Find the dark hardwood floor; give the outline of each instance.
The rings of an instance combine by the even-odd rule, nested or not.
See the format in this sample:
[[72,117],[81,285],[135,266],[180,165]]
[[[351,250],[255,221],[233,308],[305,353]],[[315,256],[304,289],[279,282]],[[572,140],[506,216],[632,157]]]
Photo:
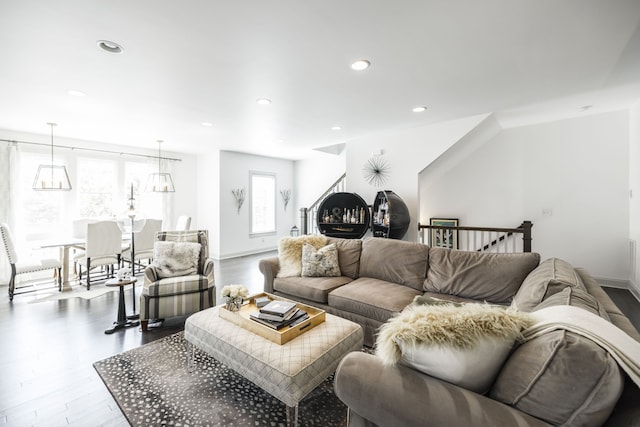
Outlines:
[[[34,303],[38,296],[34,294],[16,296],[10,304],[6,292],[6,287],[2,287],[0,297],[0,424],[15,426],[124,426],[129,425],[93,368],[92,363],[182,330],[185,318],[167,319],[161,327],[144,334],[136,327],[105,335],[104,331],[116,319],[117,293],[111,293],[88,300],[78,298]],[[262,291],[262,276],[257,267],[259,259],[277,254],[271,252],[221,261],[216,261],[215,274],[218,296],[223,285],[234,283],[244,283],[253,294]],[[640,303],[626,290],[607,288],[607,292],[640,330]],[[132,295],[128,290],[126,297],[127,306],[130,311]],[[138,294],[141,286],[136,286]]]
[[[88,300],[77,298],[33,303],[42,296],[33,293],[16,296],[11,304],[8,300],[7,287],[0,288],[0,417],[0,425],[19,426],[128,426],[126,420],[94,369],[92,363],[182,330],[185,318],[167,319],[162,326],[143,334],[137,327],[117,331],[111,335],[104,334],[104,330],[112,324],[117,314],[117,291]],[[215,262],[215,276],[219,302],[221,289],[225,284],[244,283],[252,293],[262,292],[263,278],[258,269],[258,261],[262,258],[275,255],[275,251]],[[132,296],[130,290],[125,295],[128,313],[130,315]],[[96,284],[93,289],[105,284]],[[139,295],[139,284],[135,289]]]

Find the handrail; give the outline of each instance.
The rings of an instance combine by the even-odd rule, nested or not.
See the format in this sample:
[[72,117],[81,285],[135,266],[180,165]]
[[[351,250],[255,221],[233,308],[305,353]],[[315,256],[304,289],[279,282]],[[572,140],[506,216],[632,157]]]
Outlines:
[[523,252],[531,252],[531,245],[532,235],[531,231],[533,224],[531,221],[525,221],[519,226],[514,228],[494,227],[481,227],[459,226],[427,225],[418,223],[418,230],[419,232],[425,229],[436,230],[464,231],[476,232],[505,233],[485,245],[484,242],[479,250],[476,251],[485,251],[497,245],[508,237],[512,236],[514,234],[522,234],[523,246]]

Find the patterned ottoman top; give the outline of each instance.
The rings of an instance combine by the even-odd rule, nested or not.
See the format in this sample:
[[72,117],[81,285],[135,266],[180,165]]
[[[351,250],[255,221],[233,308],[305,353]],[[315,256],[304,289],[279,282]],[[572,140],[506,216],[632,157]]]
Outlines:
[[223,319],[218,314],[218,306],[190,315],[185,324],[185,337],[187,341],[227,365],[289,406],[294,406],[334,371],[342,358],[349,352],[361,349],[363,344],[363,332],[361,326],[353,322],[328,314],[324,322],[283,345],[279,345]]

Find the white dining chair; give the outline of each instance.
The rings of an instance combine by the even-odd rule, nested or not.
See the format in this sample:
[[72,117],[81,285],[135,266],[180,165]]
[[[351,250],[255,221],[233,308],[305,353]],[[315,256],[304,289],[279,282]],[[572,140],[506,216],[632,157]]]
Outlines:
[[146,219],[140,230],[133,233],[133,238],[134,260],[131,259],[131,247],[122,252],[122,261],[130,263],[132,272],[135,273],[135,267],[141,260],[146,260],[150,261],[153,257],[154,244],[156,233],[162,230],[162,219]]
[[[53,259],[20,260],[15,247],[13,237],[7,224],[3,223],[0,226],[0,233],[2,240],[4,249],[11,267],[11,273],[8,292],[10,301],[12,302],[14,295],[40,290],[34,286],[43,283],[52,282],[60,291],[62,288],[61,264],[59,260]],[[17,276],[47,270],[54,270],[53,279],[37,280],[30,280],[26,282],[24,286],[16,286]]]
[[91,270],[97,267],[107,268],[104,272],[104,278],[113,277],[114,269],[114,265],[120,266],[121,255],[122,251],[122,231],[115,221],[99,221],[87,224],[87,228],[85,250],[74,256],[74,261],[80,265],[79,274],[79,279],[82,280],[82,267],[84,266],[86,270],[86,284],[87,290],[90,290],[91,282]]
[[177,221],[175,230],[178,231],[188,231],[190,228],[191,218],[190,216],[182,215],[184,216],[179,216]]

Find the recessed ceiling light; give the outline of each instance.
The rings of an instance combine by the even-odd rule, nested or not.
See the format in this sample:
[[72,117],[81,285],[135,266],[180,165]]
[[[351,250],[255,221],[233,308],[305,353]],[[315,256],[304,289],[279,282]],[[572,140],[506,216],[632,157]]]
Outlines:
[[339,126],[335,126],[331,127],[331,130],[337,131],[343,129]]
[[114,42],[106,40],[101,40],[97,41],[98,48],[99,47],[105,51],[111,53],[117,54],[122,53],[124,49],[123,48],[122,46]]
[[351,65],[352,70],[360,71],[364,70],[370,67],[370,61],[363,59],[362,59],[354,61]]
[[271,100],[266,98],[261,98],[256,100],[257,104],[262,105],[269,105],[271,104]]
[[423,106],[417,106],[412,109],[412,111],[418,113],[423,112],[427,110],[427,107]]
[[213,125],[213,123],[207,122],[202,122],[201,125],[205,127],[212,127]]
[[78,97],[82,97],[86,96],[86,93],[82,92],[83,91],[73,90],[69,90],[66,92],[70,95]]

